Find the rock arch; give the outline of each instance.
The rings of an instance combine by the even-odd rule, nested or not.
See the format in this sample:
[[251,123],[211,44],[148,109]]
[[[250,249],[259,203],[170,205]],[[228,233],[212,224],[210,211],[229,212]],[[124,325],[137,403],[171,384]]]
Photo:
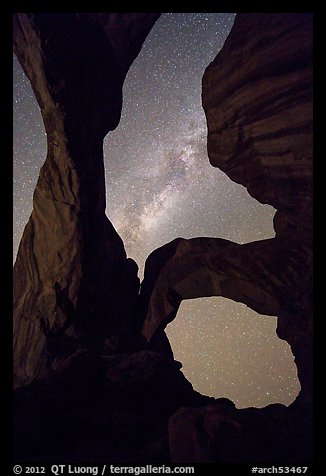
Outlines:
[[[152,253],[146,264],[144,281],[142,286],[143,310],[145,318],[142,332],[149,342],[153,342],[154,347],[164,339],[163,332],[166,325],[176,317],[181,300],[201,297],[218,296],[229,298],[247,305],[258,313],[278,316],[277,334],[290,344],[298,366],[298,373],[301,384],[308,393],[306,367],[302,365],[302,348],[306,351],[309,338],[309,326],[304,333],[302,328],[300,335],[287,331],[289,326],[299,328],[308,324],[307,314],[301,309],[302,290],[310,284],[309,263],[295,260],[296,252],[290,254],[288,245],[281,240],[272,239],[240,245],[229,241],[211,238],[197,238],[189,240],[177,239]],[[173,254],[163,266],[164,258],[171,249],[175,250]],[[299,281],[304,274],[305,280]],[[153,276],[151,282],[149,276]]]
[[262,203],[268,203],[277,209],[274,219],[275,238],[240,245],[215,238],[177,239],[153,252],[147,260],[141,293],[144,324],[142,332],[149,342],[164,344],[163,329],[176,315],[181,300],[206,296],[222,296],[242,302],[261,314],[278,315],[278,335],[290,344],[298,367],[298,373],[302,389],[299,397],[311,401],[312,395],[312,145],[312,14],[238,14],[233,27],[221,51],[207,68],[204,75],[202,97],[208,125],[208,153],[211,164],[220,168],[233,180],[244,185],[252,196]]

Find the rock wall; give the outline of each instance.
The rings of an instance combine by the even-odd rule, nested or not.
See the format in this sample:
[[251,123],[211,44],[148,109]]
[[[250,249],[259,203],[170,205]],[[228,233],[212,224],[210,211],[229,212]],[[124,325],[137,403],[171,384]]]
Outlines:
[[118,125],[122,104],[122,86],[127,72],[159,13],[106,13],[98,14],[76,13],[16,13],[14,17],[14,51],[30,81],[41,110],[47,136],[47,158],[41,170],[33,198],[33,210],[21,241],[14,269],[14,374],[15,386],[25,385],[47,374],[81,346],[103,346],[112,350],[137,347],[135,332],[136,326],[134,313],[139,287],[136,263],[126,257],[123,243],[105,214],[105,187],[102,143],[104,136]]
[[210,163],[224,171],[232,180],[245,186],[250,194],[262,203],[268,203],[278,210],[275,222],[276,233],[300,234],[302,239],[311,239],[312,161],[312,85],[313,73],[312,64],[313,52],[312,13],[237,14],[232,30],[220,52],[206,70],[202,82],[202,99],[208,125],[208,154]]

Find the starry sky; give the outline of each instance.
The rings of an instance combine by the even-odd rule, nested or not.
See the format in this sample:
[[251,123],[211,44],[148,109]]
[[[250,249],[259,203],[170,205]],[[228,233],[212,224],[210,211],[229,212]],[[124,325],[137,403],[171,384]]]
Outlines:
[[[243,243],[275,236],[272,221],[275,211],[272,207],[260,204],[249,195],[244,187],[234,183],[222,172],[209,164],[206,148],[207,127],[204,112],[201,105],[201,81],[205,69],[221,48],[234,22],[235,13],[164,13],[154,26],[128,73],[124,86],[124,101],[121,120],[118,128],[107,136],[104,142],[107,196],[107,214],[124,241],[127,253],[139,264],[141,278],[145,261],[150,252],[177,237],[213,236]],[[220,297],[184,301],[175,320],[166,328],[176,359],[183,363],[183,371],[196,390],[215,397],[227,397],[233,400],[238,408],[253,406],[261,407],[274,402],[289,404],[294,400],[300,388],[290,346],[276,336],[276,317],[261,316],[242,304]],[[14,201],[14,232],[13,251],[15,259],[20,238],[32,209],[32,197],[39,171],[46,154],[46,138],[39,110],[28,80],[27,81],[15,56],[13,61],[14,163],[13,197]]]

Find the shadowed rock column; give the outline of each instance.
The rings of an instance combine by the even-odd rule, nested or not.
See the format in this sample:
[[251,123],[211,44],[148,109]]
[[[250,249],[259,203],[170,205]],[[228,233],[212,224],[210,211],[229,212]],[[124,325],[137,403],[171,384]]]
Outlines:
[[37,378],[43,377],[81,346],[98,346],[112,352],[136,346],[135,308],[139,285],[136,263],[127,258],[122,241],[105,214],[105,185],[103,155],[103,138],[118,125],[121,113],[123,81],[132,62],[139,52],[142,44],[159,14],[153,13],[110,13],[106,14],[50,13],[19,13],[14,15],[14,51],[30,81],[41,110],[47,136],[47,158],[41,170],[33,198],[33,212],[24,231],[14,269],[14,364],[15,386],[25,385]]

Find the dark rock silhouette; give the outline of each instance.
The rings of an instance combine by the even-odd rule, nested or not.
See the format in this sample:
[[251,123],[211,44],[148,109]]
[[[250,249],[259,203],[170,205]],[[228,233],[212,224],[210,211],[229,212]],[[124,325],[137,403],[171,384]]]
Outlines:
[[20,386],[47,375],[81,345],[111,347],[113,351],[137,347],[134,336],[136,303],[139,287],[136,264],[127,259],[123,243],[105,214],[105,190],[103,156],[103,137],[118,125],[122,106],[122,86],[127,72],[149,31],[159,15],[155,13],[121,13],[99,14],[20,13],[14,15],[14,50],[31,83],[42,113],[48,142],[47,158],[41,170],[33,200],[33,211],[21,241],[14,269],[14,357],[15,385]]
[[[311,160],[312,128],[311,103],[312,20],[309,14],[239,14],[224,47],[205,72],[203,80],[203,102],[208,124],[208,151],[211,163],[225,171],[231,179],[243,184],[256,199],[275,206],[275,238],[241,245],[216,238],[177,239],[155,251],[148,258],[140,294],[136,263],[126,257],[122,241],[105,215],[105,190],[102,150],[103,136],[118,125],[121,109],[123,79],[158,14],[37,14],[15,14],[14,27],[15,52],[31,82],[41,109],[48,137],[48,154],[35,190],[33,212],[21,242],[14,271],[14,366],[16,391],[14,395],[15,424],[14,447],[17,462],[44,462],[181,463],[204,462],[224,463],[309,464],[312,458],[312,306],[311,302],[312,274],[312,175]],[[224,296],[246,304],[260,313],[278,316],[277,334],[290,343],[297,366],[302,392],[289,408],[279,404],[260,409],[251,408],[239,410],[227,399],[208,398],[195,392],[180,370],[182,364],[175,362],[164,328],[174,318],[183,299],[214,295]]]
[[296,464],[307,465],[310,457],[311,447],[311,413],[302,413],[294,406],[288,408],[279,404],[273,404],[261,409],[256,408],[236,409],[221,401],[198,408],[181,408],[170,418],[168,427],[170,456],[173,462],[178,464],[201,463],[215,463],[224,464],[241,463],[263,465],[283,465]]
[[169,462],[169,452],[167,428],[169,417],[182,406],[196,407],[208,404],[215,399],[203,396],[194,391],[180,370],[181,364],[152,351],[142,351],[129,354],[119,354],[101,357],[97,352],[84,350],[72,357],[67,367],[55,378],[40,381],[16,391],[14,401],[15,425],[15,453],[18,461],[53,463],[59,460],[64,463],[80,462],[129,463]]

